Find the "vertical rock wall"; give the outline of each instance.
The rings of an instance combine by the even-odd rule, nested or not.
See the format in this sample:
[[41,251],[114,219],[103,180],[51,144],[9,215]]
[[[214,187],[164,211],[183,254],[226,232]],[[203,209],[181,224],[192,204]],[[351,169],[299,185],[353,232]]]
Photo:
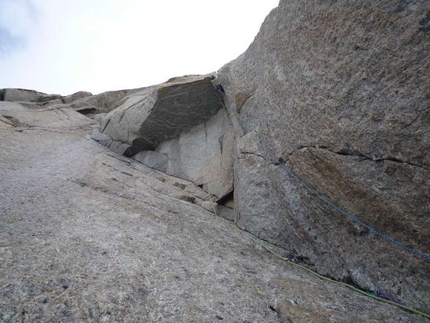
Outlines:
[[[283,163],[311,187],[343,209],[384,234],[424,253],[430,251],[430,18],[430,2],[423,0],[408,1],[370,0],[308,1],[282,0],[266,19],[257,37],[244,54],[221,69],[216,80],[225,90],[224,102],[227,109],[222,111],[223,103],[207,76],[175,78],[166,83],[137,92],[122,99],[118,107],[104,118],[98,140],[120,153],[131,156],[167,173],[194,181],[219,198],[224,197],[233,190],[232,158],[234,162],[235,221],[241,227],[263,239],[289,250],[291,257],[321,273],[369,290],[387,293],[415,307],[430,311],[430,271],[428,262],[378,237],[317,197],[285,172],[275,161]],[[267,158],[270,151],[275,159]]]
[[298,260],[323,274],[373,290],[382,290],[424,310],[430,310],[430,264],[423,259],[415,256],[375,236],[311,194],[276,165],[265,158],[269,149],[301,178],[336,204],[385,234],[417,250],[428,253],[430,248],[430,64],[429,1],[304,1],[284,0],[267,18],[255,40],[245,53],[219,70],[219,81],[225,89],[230,110],[234,112],[246,135],[237,141],[237,154],[235,164],[235,207],[237,225],[264,239],[288,249]]
[[218,113],[207,122],[201,124],[195,127],[188,132],[183,133],[177,138],[161,143],[155,151],[168,157],[166,168],[166,173],[189,180],[200,186],[206,191],[214,195],[220,199],[225,196],[233,190],[233,156],[235,135],[231,124],[225,109],[221,109]]

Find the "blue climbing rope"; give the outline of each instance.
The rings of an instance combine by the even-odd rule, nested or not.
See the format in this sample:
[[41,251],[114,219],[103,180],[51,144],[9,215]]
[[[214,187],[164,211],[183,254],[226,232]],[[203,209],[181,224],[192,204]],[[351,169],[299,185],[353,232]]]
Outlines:
[[336,205],[330,200],[317,191],[311,188],[306,182],[301,179],[290,170],[286,165],[282,163],[269,151],[267,152],[271,161],[281,166],[281,168],[287,172],[290,176],[300,183],[311,193],[316,196],[323,201],[328,205],[332,207],[351,220],[356,223],[369,230],[370,232],[392,244],[396,245],[401,248],[408,252],[424,259],[428,262],[430,262],[430,256],[418,251],[413,249],[394,239],[378,231],[370,225],[362,221],[344,210]]

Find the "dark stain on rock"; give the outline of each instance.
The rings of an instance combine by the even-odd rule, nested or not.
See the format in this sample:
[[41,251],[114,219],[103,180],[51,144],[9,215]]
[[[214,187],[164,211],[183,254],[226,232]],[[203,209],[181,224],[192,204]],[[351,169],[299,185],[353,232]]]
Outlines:
[[355,45],[354,48],[354,50],[365,50],[367,49],[363,47],[358,45]]
[[223,152],[223,144],[224,136],[220,136],[222,137],[219,137],[218,141],[219,141],[221,155]]
[[133,140],[131,146],[127,148],[123,154],[125,155],[123,156],[131,157],[137,154],[138,152],[146,150],[155,150],[155,149],[157,145],[154,144],[142,137],[140,137]]
[[181,195],[177,198],[179,199],[190,203],[194,203],[196,199],[195,197],[191,196],[183,195]]
[[430,30],[430,11],[428,11],[426,15],[419,23],[421,27],[419,27],[418,31],[429,32]]
[[394,12],[399,13],[405,11],[409,5],[410,1],[411,0],[402,0],[398,1],[398,2],[397,6],[394,11]]
[[240,92],[235,95],[235,103],[237,111],[240,113],[240,112],[242,108],[250,97],[253,95],[251,94],[249,94]]
[[277,312],[276,308],[271,305],[269,305],[269,309],[275,312]]
[[176,182],[172,185],[179,188],[183,190],[187,189],[186,188],[186,185],[184,184],[178,183]]

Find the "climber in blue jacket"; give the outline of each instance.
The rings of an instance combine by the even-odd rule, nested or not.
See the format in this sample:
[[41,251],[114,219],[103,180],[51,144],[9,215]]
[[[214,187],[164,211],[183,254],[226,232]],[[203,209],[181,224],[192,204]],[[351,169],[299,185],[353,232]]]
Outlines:
[[225,92],[221,84],[218,84],[216,88],[219,93],[221,94],[225,94]]

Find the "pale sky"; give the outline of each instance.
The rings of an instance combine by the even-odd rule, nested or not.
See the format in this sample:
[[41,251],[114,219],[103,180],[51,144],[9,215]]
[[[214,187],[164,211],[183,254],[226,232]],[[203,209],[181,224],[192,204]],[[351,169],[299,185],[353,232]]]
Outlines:
[[279,0],[220,0],[214,1],[198,0],[9,0],[0,0],[0,88],[15,87],[32,89],[44,92],[66,95],[82,90],[98,93],[105,91],[140,87],[161,83],[174,76],[208,73],[218,69],[244,52],[253,40],[266,16],[278,4]]

